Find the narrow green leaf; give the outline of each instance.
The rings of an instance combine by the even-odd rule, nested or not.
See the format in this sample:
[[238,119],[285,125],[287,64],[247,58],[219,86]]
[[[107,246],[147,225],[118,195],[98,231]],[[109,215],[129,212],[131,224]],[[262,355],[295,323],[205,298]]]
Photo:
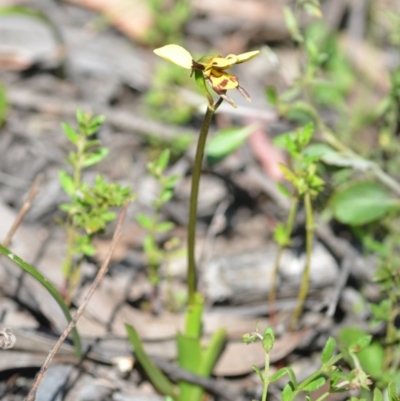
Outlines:
[[283,246],[285,246],[289,244],[289,239],[287,235],[286,226],[279,222],[275,229],[274,234],[274,239],[278,245]]
[[72,144],[76,144],[79,138],[79,136],[73,128],[72,126],[67,123],[63,122],[62,124],[62,128],[67,137]]
[[150,380],[153,385],[161,394],[171,396],[175,401],[177,398],[177,394],[175,389],[172,383],[168,379],[154,363],[148,356],[143,347],[142,343],[138,334],[134,327],[128,324],[124,324],[127,332],[128,338],[134,350],[135,356],[146,373]]
[[[201,336],[194,337],[191,335],[178,333],[178,356],[179,366],[197,374],[202,377],[209,377],[223,349],[226,339],[226,331],[223,329],[218,329],[213,334],[211,339],[205,349],[201,347]],[[204,393],[204,389],[197,385],[181,381],[179,384],[181,391],[179,399],[181,401],[187,400],[196,401],[200,401],[202,398]],[[199,323],[201,324],[201,314]]]
[[292,368],[288,367],[287,368],[287,372],[290,378],[291,382],[292,385],[295,390],[297,387],[297,380],[294,372]]
[[278,94],[275,87],[269,86],[268,86],[266,90],[266,94],[268,102],[273,106],[277,106],[279,100],[278,95]]
[[270,381],[271,383],[276,381],[278,380],[286,374],[288,373],[286,367],[280,369],[276,372],[270,377]]
[[201,293],[196,292],[195,297],[195,302],[187,306],[185,318],[185,329],[184,331],[186,335],[197,338],[200,337],[202,329],[202,315],[204,307],[204,299]]
[[142,228],[149,230],[152,229],[154,224],[152,218],[142,213],[137,213],[136,218],[136,219]]
[[162,205],[163,204],[167,202],[172,198],[173,194],[173,189],[165,188],[161,195],[159,199]]
[[300,32],[296,18],[291,9],[287,6],[285,6],[283,10],[284,12],[284,17],[286,26],[288,29],[293,39],[294,40],[298,42],[302,42],[303,38]]
[[[62,310],[68,322],[71,322],[72,318],[68,308],[64,301],[62,297],[51,283],[39,272],[35,268],[24,261],[19,257],[6,248],[0,244],[0,253],[2,254],[12,261],[24,270],[43,285],[43,286],[52,296],[58,304]],[[82,354],[80,337],[76,328],[75,327],[72,331],[74,345],[76,354],[79,359]]]
[[89,127],[99,127],[103,124],[105,120],[105,116],[103,115],[98,115],[91,119],[90,124],[89,122]]
[[[182,368],[190,372],[198,374],[202,360],[202,349],[200,337],[196,336],[188,335],[184,333],[178,333],[177,336],[178,361],[178,365]],[[204,389],[201,386],[181,380],[178,383],[180,391],[179,397],[179,401],[189,400],[200,401],[204,393]]]
[[150,253],[156,251],[157,249],[157,247],[153,236],[151,235],[146,235],[144,240],[143,241],[143,248],[146,253]]
[[65,193],[72,197],[75,192],[75,186],[73,178],[64,170],[60,170],[59,173],[59,180],[62,187]]
[[318,389],[324,385],[326,381],[326,378],[322,376],[319,376],[314,380],[303,388],[302,389],[303,391],[312,392]]
[[332,357],[334,353],[336,346],[336,342],[334,338],[333,337],[329,337],[325,345],[321,355],[321,362],[324,364],[328,362]]
[[384,399],[382,393],[378,387],[375,387],[373,395],[373,401],[384,401]]
[[181,175],[179,174],[175,174],[167,178],[165,185],[166,188],[170,190],[173,190],[177,181],[181,178]]
[[157,163],[157,166],[161,173],[162,172],[163,172],[167,166],[170,158],[170,151],[169,149],[165,149],[161,154],[158,159],[156,165]]
[[175,225],[174,223],[169,221],[164,221],[166,222],[159,223],[156,228],[156,231],[159,233],[163,233],[169,231],[173,229]]
[[310,122],[311,123],[306,124],[300,131],[299,130],[298,137],[299,142],[303,148],[305,146],[310,142],[313,132],[314,132],[314,124]]
[[362,225],[379,219],[383,217],[390,211],[399,206],[399,200],[395,199],[387,190],[380,185],[372,182],[362,182],[350,186],[343,190],[338,192],[331,198],[330,202],[335,218],[341,222],[352,225]]
[[87,256],[94,256],[96,252],[96,248],[93,246],[89,244],[85,244],[81,246],[82,253]]
[[82,164],[83,167],[88,167],[96,164],[103,160],[108,155],[109,151],[107,148],[100,148],[89,155]]
[[195,80],[197,85],[206,98],[210,107],[213,107],[214,103],[213,97],[210,93],[206,84],[204,76],[202,71],[196,69],[194,70]]
[[219,328],[213,334],[205,349],[202,350],[202,360],[200,365],[199,370],[200,375],[207,377],[211,375],[212,371],[222,352],[226,341],[227,334],[225,329]]
[[389,401],[399,401],[400,399],[400,398],[397,391],[396,386],[394,382],[390,382],[388,386],[388,397]]
[[5,86],[1,83],[0,84],[0,127],[2,126],[5,120],[8,110],[8,103]]
[[207,163],[211,166],[217,164],[229,155],[238,149],[254,131],[256,126],[251,125],[246,127],[238,127],[223,129],[218,132],[210,139],[206,145],[205,151]]
[[329,154],[336,153],[333,148],[323,143],[311,143],[313,144],[309,144],[305,149],[304,148],[303,155],[307,157],[313,157],[317,160],[324,156]]
[[260,379],[261,382],[264,383],[264,380],[263,375],[259,367],[255,365],[252,365],[252,368],[256,373]]
[[312,16],[316,18],[322,18],[322,13],[319,4],[305,3],[303,6],[305,11]]
[[290,198],[291,196],[291,194],[289,190],[281,183],[278,183],[276,184],[278,189],[285,197]]
[[292,383],[290,382],[284,386],[284,387],[281,394],[282,400],[283,401],[292,401],[294,394],[294,387]]

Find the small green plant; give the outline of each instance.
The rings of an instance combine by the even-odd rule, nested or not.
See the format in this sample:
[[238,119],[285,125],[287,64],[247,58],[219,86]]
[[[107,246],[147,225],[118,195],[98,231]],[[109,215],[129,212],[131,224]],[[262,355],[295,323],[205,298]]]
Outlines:
[[[400,310],[400,272],[399,267],[400,259],[397,251],[400,238],[398,232],[391,232],[381,241],[376,240],[368,231],[356,228],[355,232],[361,240],[366,250],[374,253],[377,257],[377,268],[373,280],[380,285],[381,298],[378,302],[369,304],[371,314],[370,325],[372,330],[378,326],[384,327],[383,332],[374,339],[359,355],[359,360],[362,367],[371,377],[378,388],[383,389],[391,382],[399,386],[400,380],[400,353],[399,349],[400,333],[397,322]],[[338,337],[340,345],[345,346],[368,333],[357,327],[345,327],[339,331]]]
[[164,172],[168,164],[170,157],[170,152],[167,148],[161,154],[158,159],[148,164],[147,168],[150,175],[154,177],[160,186],[160,190],[158,196],[151,202],[155,213],[151,216],[141,213],[136,215],[138,223],[148,232],[144,239],[143,246],[147,259],[149,270],[149,279],[153,286],[157,287],[160,281],[159,270],[161,264],[167,260],[169,255],[180,242],[177,238],[172,238],[163,245],[175,243],[175,247],[167,246],[167,250],[164,246],[160,246],[157,240],[157,235],[162,234],[166,234],[174,228],[174,223],[170,221],[160,221],[162,208],[164,204],[172,198],[176,182],[181,177],[178,175],[166,176]]
[[[275,337],[274,333],[271,327],[266,328],[262,334],[258,332],[258,326],[254,332],[243,334],[242,341],[247,344],[261,341],[262,346],[265,353],[265,367],[263,373],[258,366],[253,366],[263,385],[262,397],[260,401],[266,401],[269,387],[270,384],[276,382],[286,375],[289,377],[289,381],[284,385],[281,394],[281,401],[292,401],[301,396],[309,401],[313,400],[322,401],[332,394],[345,392],[358,389],[369,392],[372,382],[365,370],[360,362],[359,355],[370,345],[372,336],[366,335],[360,335],[344,346],[341,347],[341,352],[335,355],[336,346],[336,342],[331,336],[327,341],[321,353],[321,367],[300,382],[299,383],[294,372],[290,367],[285,367],[280,369],[272,375],[269,375],[270,366],[270,359],[269,354],[274,345]],[[395,387],[393,383],[387,383],[385,389],[386,399],[393,401],[399,400]],[[379,388],[375,388],[372,399],[374,401],[380,401],[384,399],[382,393]],[[325,391],[316,398],[311,394],[322,387],[325,386]],[[350,371],[339,366],[339,362],[347,361],[351,367]],[[352,401],[371,399],[371,397],[365,398],[358,398],[353,396],[349,398]]]
[[61,205],[60,209],[67,213],[67,217],[62,224],[65,228],[67,233],[67,249],[62,268],[65,279],[65,291],[64,296],[68,305],[80,279],[80,265],[84,258],[94,255],[95,249],[92,244],[92,240],[95,235],[104,231],[108,224],[114,220],[116,215],[110,208],[122,206],[128,199],[133,199],[130,187],[123,187],[116,183],[107,183],[101,175],[97,175],[92,185],[82,179],[83,170],[97,164],[107,156],[108,150],[100,145],[100,141],[95,137],[104,120],[103,116],[93,117],[79,109],[76,114],[78,125],[77,131],[67,123],[62,124],[63,130],[69,141],[75,147],[75,151],[70,152],[66,162],[71,168],[71,174],[62,169],[59,173],[59,180],[64,191],[70,198],[70,202]]
[[294,187],[294,192],[290,193],[284,186],[278,185],[282,193],[291,198],[291,203],[290,210],[286,224],[278,224],[275,230],[274,237],[279,246],[275,261],[270,294],[269,299],[273,312],[276,299],[277,276],[281,257],[284,249],[290,245],[292,232],[295,218],[297,212],[299,201],[303,201],[306,215],[306,264],[304,268],[297,304],[290,327],[294,328],[301,313],[308,291],[311,262],[312,247],[314,232],[314,216],[312,204],[312,200],[322,191],[324,183],[323,179],[317,174],[317,166],[316,162],[320,156],[309,155],[305,150],[311,139],[314,129],[313,125],[310,123],[303,128],[295,132],[288,133],[278,137],[276,143],[278,143],[288,151],[293,161],[293,167],[290,168],[284,165],[280,165],[281,170],[285,178]]
[[[177,335],[178,364],[182,368],[203,377],[209,376],[222,350],[226,337],[225,329],[219,329],[214,332],[207,346],[205,348],[202,341],[202,317],[204,305],[203,295],[197,290],[197,273],[195,255],[195,245],[198,196],[202,165],[207,136],[214,113],[224,100],[236,108],[236,104],[226,95],[227,89],[238,89],[246,99],[250,100],[248,93],[240,86],[237,77],[226,72],[226,70],[234,65],[247,61],[258,55],[259,51],[250,52],[239,55],[230,55],[224,58],[220,56],[204,56],[196,62],[188,51],[177,45],[167,45],[154,51],[157,55],[186,69],[190,70],[194,73],[197,84],[208,101],[208,105],[201,128],[196,151],[193,171],[189,213],[188,234],[187,271],[188,305],[186,310],[184,330]],[[140,352],[136,356],[157,389],[165,395],[169,396],[178,401],[200,401],[204,395],[204,389],[200,386],[181,379],[178,383],[177,390],[154,365],[145,353]],[[126,327],[129,338],[135,350],[142,348],[139,336],[134,328],[128,325]],[[208,89],[208,83],[219,97],[216,102]],[[160,166],[167,165],[164,160]]]
[[[327,177],[333,177],[328,181],[336,187],[324,211],[324,217],[333,217],[340,222],[348,225],[353,235],[361,241],[365,248],[378,256],[374,280],[381,285],[381,301],[370,305],[372,315],[371,324],[379,324],[385,328],[383,338],[378,336],[357,355],[358,365],[347,354],[343,353],[345,361],[355,368],[359,366],[372,378],[377,389],[386,390],[389,382],[398,384],[400,376],[400,356],[398,350],[400,335],[396,323],[399,315],[398,272],[399,261],[398,254],[400,233],[398,228],[400,203],[400,184],[389,173],[398,173],[398,157],[400,150],[398,143],[400,85],[399,67],[395,68],[390,75],[391,90],[378,102],[374,102],[373,109],[367,110],[363,102],[356,113],[346,98],[355,82],[355,73],[337,47],[335,37],[319,24],[313,24],[304,33],[299,29],[298,18],[288,7],[285,11],[286,22],[293,40],[298,46],[302,59],[299,76],[288,89],[279,94],[272,87],[267,90],[268,99],[277,109],[281,116],[299,125],[312,121],[315,132],[312,139],[319,141],[307,146],[303,153],[307,157],[312,156],[310,160],[314,170],[318,159],[323,162],[317,166]],[[275,269],[275,275],[283,247],[288,246],[298,200],[294,197],[286,225],[278,225],[275,238],[280,246]],[[346,142],[364,129],[374,126],[378,146],[366,150],[359,138],[348,146]],[[349,327],[341,330],[338,339],[343,350],[355,341],[367,335],[362,329]],[[336,118],[327,125],[320,108],[327,106],[336,113]],[[305,181],[284,168],[285,178],[295,186]],[[284,139],[284,146],[293,158],[293,144]],[[296,11],[305,10],[300,0]],[[274,290],[270,295],[271,302],[275,299]],[[399,19],[391,17],[395,23]],[[306,214],[307,206],[304,198]]]

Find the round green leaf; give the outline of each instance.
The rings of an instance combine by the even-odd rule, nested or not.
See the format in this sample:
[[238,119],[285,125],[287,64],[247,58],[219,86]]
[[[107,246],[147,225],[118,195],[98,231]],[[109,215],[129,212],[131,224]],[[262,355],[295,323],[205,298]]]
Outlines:
[[236,127],[232,128],[224,129],[216,133],[209,141],[206,146],[206,150],[205,151],[208,165],[213,165],[221,161],[226,157],[238,149],[253,132],[255,128],[254,125],[251,125],[246,127]]
[[331,199],[331,205],[335,218],[341,222],[352,225],[362,225],[379,219],[385,216],[390,210],[399,205],[399,201],[393,197],[386,189],[376,183],[368,182],[360,182],[336,193]]

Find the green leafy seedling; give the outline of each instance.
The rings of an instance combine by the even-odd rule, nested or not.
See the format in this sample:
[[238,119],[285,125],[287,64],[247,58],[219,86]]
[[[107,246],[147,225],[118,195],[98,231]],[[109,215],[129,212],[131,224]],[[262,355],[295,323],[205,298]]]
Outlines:
[[[174,249],[167,249],[158,244],[157,237],[160,234],[165,234],[172,230],[175,226],[173,222],[169,221],[161,221],[161,214],[163,205],[169,201],[173,195],[176,183],[180,176],[176,175],[169,176],[165,174],[170,158],[170,152],[167,148],[160,155],[157,160],[149,163],[147,167],[149,173],[156,179],[160,189],[158,196],[151,202],[154,209],[153,215],[148,215],[141,213],[136,214],[136,218],[140,226],[147,231],[143,246],[146,255],[149,268],[149,278],[151,283],[157,288],[160,280],[159,273],[159,268],[171,255]],[[180,242],[176,239],[175,243]]]
[[59,171],[59,179],[61,186],[70,199],[68,203],[61,204],[59,208],[67,214],[66,221],[62,223],[67,233],[67,252],[62,267],[65,280],[65,298],[68,305],[80,279],[80,264],[84,258],[95,255],[95,249],[92,244],[92,240],[95,235],[104,231],[109,223],[115,219],[117,215],[110,209],[122,206],[126,201],[135,199],[129,188],[116,183],[107,183],[102,175],[97,175],[93,184],[91,185],[83,181],[82,176],[84,170],[101,162],[108,154],[108,149],[100,146],[100,142],[95,135],[105,120],[103,116],[92,117],[81,110],[77,110],[76,117],[78,125],[77,130],[67,123],[62,124],[63,131],[70,143],[74,146],[75,150],[70,152],[66,162],[70,167],[71,173],[63,169]]

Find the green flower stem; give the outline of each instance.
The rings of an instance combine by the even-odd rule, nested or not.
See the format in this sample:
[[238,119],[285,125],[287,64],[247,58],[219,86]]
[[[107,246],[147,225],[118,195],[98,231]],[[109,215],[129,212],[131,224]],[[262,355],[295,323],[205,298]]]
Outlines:
[[224,99],[220,98],[212,108],[209,104],[201,127],[195,157],[191,187],[188,232],[188,289],[189,305],[193,305],[196,303],[195,296],[197,284],[196,273],[195,248],[195,239],[196,229],[197,211],[199,186],[205,146],[208,133],[214,113]]
[[313,213],[311,201],[311,196],[309,192],[306,192],[304,199],[306,214],[306,262],[302,277],[302,280],[299,292],[296,308],[293,314],[293,316],[290,324],[290,328],[292,331],[295,327],[303,309],[304,303],[308,293],[309,285],[309,280],[311,264],[312,248],[313,238],[315,229]]
[[293,228],[299,200],[297,196],[294,196],[292,199],[290,209],[287,220],[286,225],[286,233],[287,243],[284,245],[280,245],[275,260],[273,273],[271,281],[271,288],[269,296],[270,314],[274,319],[276,311],[276,304],[277,284],[277,280],[280,263],[281,258],[284,250],[287,246],[289,242],[292,232]]
[[[77,285],[76,274],[80,267],[80,262],[74,263],[74,250],[77,234],[72,215],[68,216],[67,229],[67,249],[65,258],[63,264],[63,271],[65,279],[65,293],[63,294],[66,304],[70,305],[73,294]],[[85,133],[80,130],[79,133],[80,137],[76,144],[77,156],[76,160],[73,166],[73,174],[75,191],[77,191],[81,184],[82,172],[85,152],[86,138]]]
[[326,392],[317,399],[314,401],[322,401],[330,395],[330,393],[328,392]]
[[269,384],[269,373],[270,361],[270,357],[269,352],[265,352],[265,366],[264,373],[263,386],[262,401],[266,401],[267,400],[267,396]]

